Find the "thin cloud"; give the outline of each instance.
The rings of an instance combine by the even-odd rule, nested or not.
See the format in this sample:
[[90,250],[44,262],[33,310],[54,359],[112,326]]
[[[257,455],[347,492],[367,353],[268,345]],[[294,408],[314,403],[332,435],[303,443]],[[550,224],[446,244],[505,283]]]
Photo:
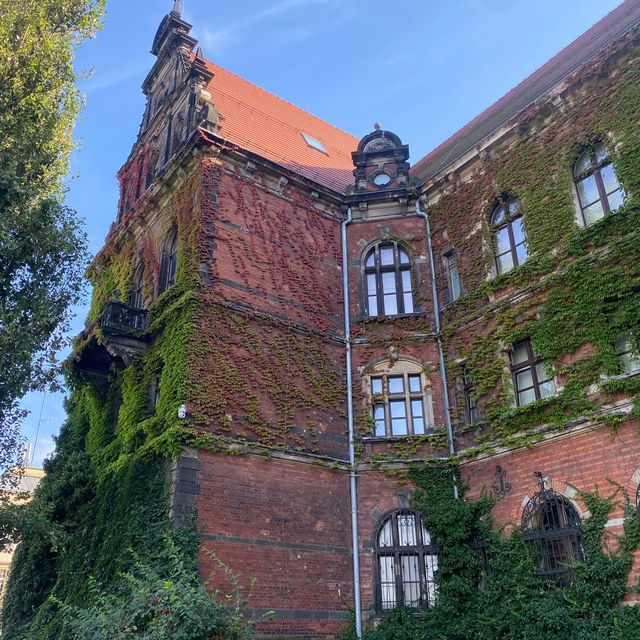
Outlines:
[[93,73],[92,76],[82,83],[81,87],[86,94],[94,93],[105,90],[126,82],[134,78],[143,76],[150,66],[146,63],[143,65],[139,65],[133,68],[129,68],[125,71],[119,70],[108,70],[103,73]]
[[[283,0],[270,6],[250,14],[230,25],[215,31],[211,31],[204,25],[201,41],[211,55],[220,55],[235,45],[241,44],[245,40],[247,29],[258,23],[277,17],[282,16],[301,8],[336,4],[336,0]],[[303,30],[294,30],[293,37],[299,40]],[[309,37],[310,33],[305,32],[304,37]]]

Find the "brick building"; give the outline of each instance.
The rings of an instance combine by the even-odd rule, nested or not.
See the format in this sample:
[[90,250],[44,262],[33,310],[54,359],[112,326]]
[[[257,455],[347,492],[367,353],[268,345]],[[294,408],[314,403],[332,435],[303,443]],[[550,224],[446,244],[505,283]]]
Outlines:
[[[411,507],[411,487],[394,473],[412,462],[457,456],[472,498],[488,491],[496,497],[496,522],[554,531],[544,570],[563,579],[567,559],[580,555],[579,522],[588,514],[575,493],[615,481],[636,498],[640,474],[640,449],[634,396],[640,388],[637,219],[640,176],[638,29],[640,2],[628,0],[430,154],[410,167],[407,142],[377,127],[361,141],[207,61],[176,6],[161,23],[151,50],[157,59],[142,87],[148,101],[138,138],[119,175],[121,194],[117,220],[91,270],[95,288],[90,323],[75,354],[75,367],[86,382],[103,388],[115,373],[146,387],[147,430],[154,414],[183,447],[171,467],[171,509],[176,518],[196,506],[202,537],[201,569],[204,577],[214,568],[209,548],[246,581],[258,579],[249,606],[253,614],[276,613],[259,625],[260,634],[293,638],[335,635],[356,601],[365,620],[399,605],[428,607],[436,596],[437,550]],[[621,528],[621,511],[607,523],[613,533]],[[132,403],[123,384],[121,407]]]

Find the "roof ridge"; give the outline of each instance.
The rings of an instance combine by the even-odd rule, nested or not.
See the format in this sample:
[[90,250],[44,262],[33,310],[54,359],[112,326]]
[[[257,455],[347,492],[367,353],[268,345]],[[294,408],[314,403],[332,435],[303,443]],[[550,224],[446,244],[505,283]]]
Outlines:
[[[499,98],[490,104],[478,114],[448,137],[415,163],[412,168],[412,172],[417,171],[431,159],[446,148],[450,143],[463,138],[466,133],[472,130],[474,125],[479,124],[484,117],[506,105],[508,101],[522,86],[543,75],[543,70],[556,61],[560,61],[565,54],[580,41],[586,39],[596,27],[605,25],[614,13],[620,13],[620,20],[624,19],[626,12],[623,8],[627,6],[631,11],[635,0],[626,0],[599,19],[542,64],[530,73]],[[613,40],[600,48],[557,81],[560,82],[572,74],[584,64],[601,53]],[[623,33],[618,35],[616,39],[623,36],[634,28],[633,24]],[[438,168],[436,172],[453,160],[448,158]],[[523,111],[527,105],[519,109],[512,117]],[[532,103],[545,93],[544,92],[527,104]]]
[[[248,84],[262,92],[291,107],[338,131],[359,141],[359,138],[322,118],[286,100],[266,89],[249,80],[240,76],[224,67],[205,58],[205,64],[221,70],[244,83]],[[291,128],[296,128],[260,109],[255,109],[264,115],[268,115],[273,119],[283,123]]]

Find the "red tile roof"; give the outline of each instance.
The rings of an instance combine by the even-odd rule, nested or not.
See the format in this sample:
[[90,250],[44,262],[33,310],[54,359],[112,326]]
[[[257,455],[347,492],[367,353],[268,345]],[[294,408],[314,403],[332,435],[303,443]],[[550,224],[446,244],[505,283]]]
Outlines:
[[626,0],[622,4],[585,32],[504,96],[415,164],[411,170],[412,175],[419,174],[423,180],[438,173],[475,146],[483,139],[498,129],[528,106],[546,94],[555,86],[614,41],[640,24],[640,0]]
[[[210,61],[206,61],[207,67],[215,74],[207,88],[217,111],[223,117],[218,135],[231,143],[261,156],[343,194],[346,186],[354,183],[352,153],[360,140],[347,133],[241,78]],[[303,137],[302,132],[320,141],[326,150],[326,154],[309,146]]]

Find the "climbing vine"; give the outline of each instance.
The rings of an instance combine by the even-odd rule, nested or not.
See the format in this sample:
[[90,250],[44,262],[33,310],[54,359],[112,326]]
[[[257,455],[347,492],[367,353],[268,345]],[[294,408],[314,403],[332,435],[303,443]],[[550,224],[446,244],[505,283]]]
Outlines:
[[[494,531],[490,516],[492,499],[466,500],[455,466],[416,466],[410,473],[416,488],[413,506],[422,513],[425,524],[438,548],[438,569],[435,575],[438,586],[438,597],[435,607],[419,617],[406,610],[397,610],[376,627],[365,630],[365,640],[419,639],[458,640],[618,640],[640,638],[640,607],[620,607],[622,599],[630,590],[628,582],[634,554],[640,543],[640,522],[635,511],[618,487],[612,486],[610,496],[578,492],[591,514],[582,524],[582,538],[585,560],[573,566],[573,579],[566,589],[544,586],[537,575],[532,556],[519,529]],[[614,539],[605,529],[609,515],[619,501],[625,506],[624,534]],[[489,564],[485,563],[477,552],[477,539],[485,540],[489,553]],[[453,488],[454,480],[461,491],[461,499],[454,499]],[[344,638],[354,638],[350,628]]]

